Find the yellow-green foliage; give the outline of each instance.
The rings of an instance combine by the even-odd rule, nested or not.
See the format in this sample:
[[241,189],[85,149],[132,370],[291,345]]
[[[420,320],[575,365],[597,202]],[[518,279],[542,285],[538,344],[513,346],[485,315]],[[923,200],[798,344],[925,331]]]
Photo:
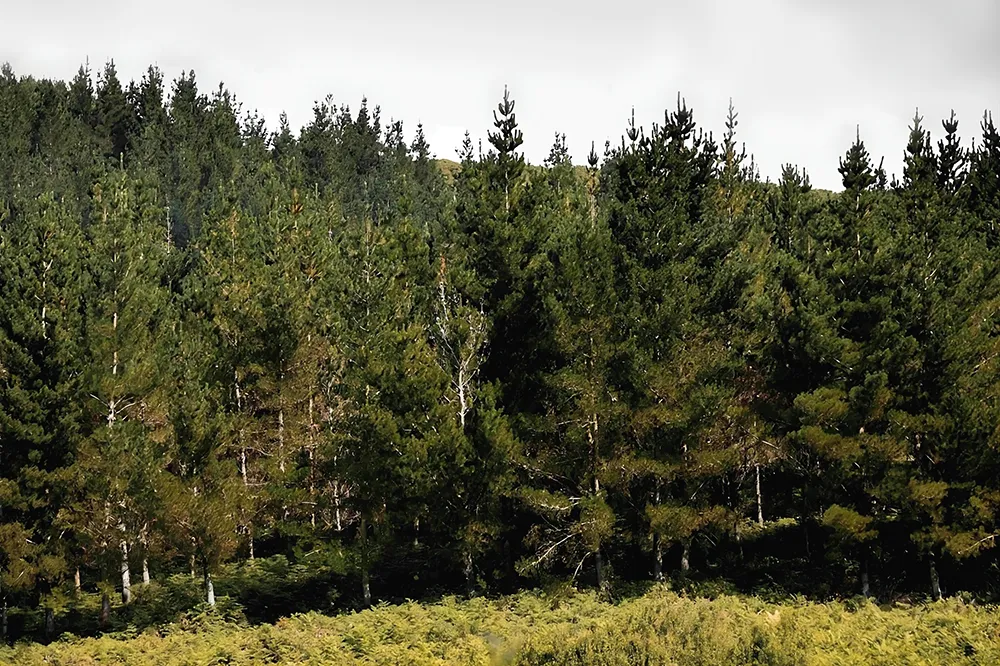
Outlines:
[[809,603],[768,604],[752,598],[725,596],[711,600],[682,597],[664,588],[656,588],[643,597],[616,605],[599,601],[593,594],[525,594],[494,600],[459,601],[452,599],[429,605],[381,606],[368,611],[332,617],[311,613],[284,619],[275,624],[247,628],[220,620],[168,626],[124,640],[107,637],[83,640],[68,636],[48,646],[26,644],[0,649],[0,664],[37,665],[155,664],[159,666],[218,664],[411,664],[415,665],[476,664],[486,666],[673,664],[685,666],[723,666],[740,665],[806,666],[1000,664],[1000,611],[951,600],[923,606],[882,608],[873,604]]

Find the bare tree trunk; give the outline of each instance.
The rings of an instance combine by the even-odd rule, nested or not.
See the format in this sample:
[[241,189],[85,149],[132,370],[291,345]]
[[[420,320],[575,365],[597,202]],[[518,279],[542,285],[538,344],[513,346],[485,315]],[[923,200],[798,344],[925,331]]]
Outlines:
[[0,608],[0,640],[6,641],[8,633],[8,605],[6,597],[4,597],[2,605]]
[[74,589],[76,593],[80,593],[81,589],[81,575],[79,566],[76,566],[74,574]]
[[686,575],[690,568],[689,560],[691,545],[691,539],[689,538],[684,540],[682,546],[683,546],[680,565],[680,570],[682,575]]
[[603,564],[601,551],[599,548],[595,553],[595,566],[596,570],[597,584],[599,591],[604,591],[606,582],[604,578]]
[[363,514],[361,517],[360,529],[362,542],[362,563],[361,580],[362,586],[363,602],[366,607],[371,605],[371,598],[369,568],[368,538],[367,531],[367,519]]
[[462,366],[462,359],[459,359],[459,371],[457,384],[459,403],[459,421],[462,433],[466,432],[466,416],[468,408],[466,393],[466,379],[464,370]]
[[214,607],[216,603],[214,587],[211,575],[206,566],[205,574],[206,598],[208,605]]
[[189,565],[191,579],[196,577],[196,567],[195,554],[191,554],[189,560]]
[[664,579],[663,568],[663,552],[661,540],[658,534],[653,534],[653,553],[654,557],[653,576],[653,580],[657,582],[662,582]]
[[932,597],[935,601],[941,600],[942,594],[938,572],[936,566],[935,556],[932,550],[929,554],[928,560],[929,562],[929,569]]
[[801,526],[803,534],[806,558],[811,560],[812,556],[809,534],[808,521],[809,512],[808,493],[809,489],[807,484],[803,484],[802,501]]
[[869,559],[867,553],[863,553],[861,559],[861,581],[862,595],[867,598],[870,597],[870,586],[868,564]]
[[467,595],[470,599],[475,596],[475,583],[473,561],[471,550],[466,549],[464,553],[464,562],[463,571],[465,576]]
[[111,607],[109,595],[106,592],[102,594],[101,605],[101,609],[99,619],[100,628],[106,628],[109,623]]
[[[341,505],[341,491],[339,482],[335,480],[333,482],[333,488],[335,512],[335,520],[337,533],[342,532],[343,528]],[[336,456],[334,459],[334,465],[336,465]]]
[[279,461],[279,471],[283,473],[285,472],[285,460],[284,445],[285,435],[284,414],[283,409],[279,409],[278,416],[278,432],[279,454],[278,453]]
[[123,604],[129,604],[131,599],[131,581],[128,557],[128,546],[125,540],[121,540],[121,571],[122,593],[122,600]]
[[140,536],[142,548],[142,582],[143,586],[148,586],[150,582],[150,575],[148,563],[149,546],[148,529],[149,528],[148,523],[143,526]]
[[760,466],[755,464],[756,486],[756,490],[757,508],[758,514],[757,518],[759,526],[764,526],[764,517],[762,505],[762,492],[761,487]]
[[45,612],[44,629],[46,638],[51,640],[55,635],[55,625],[54,610],[51,608],[46,608]]
[[[309,444],[308,459],[309,463],[308,478],[308,489],[311,505],[310,523],[312,528],[315,529],[316,523],[316,515],[315,508],[316,504],[315,491],[315,446],[314,437],[316,426],[314,416],[314,396],[310,394],[308,402],[309,434]],[[311,333],[309,337],[311,342]]]
[[[663,544],[659,534],[653,533],[653,554],[654,558],[653,575],[654,581],[660,582],[664,580],[663,565]],[[660,482],[658,479],[655,484],[655,492],[653,500],[654,506],[658,506],[661,501],[661,495]]]

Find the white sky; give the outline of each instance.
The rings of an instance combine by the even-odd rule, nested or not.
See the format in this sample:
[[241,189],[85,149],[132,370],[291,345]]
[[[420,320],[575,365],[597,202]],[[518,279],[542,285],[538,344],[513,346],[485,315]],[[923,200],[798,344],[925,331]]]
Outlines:
[[1000,117],[1000,5],[996,0],[702,0],[591,2],[579,0],[383,2],[292,0],[281,2],[74,0],[0,0],[0,62],[9,61],[17,74],[69,80],[87,57],[95,73],[112,57],[123,80],[138,79],[149,64],[158,64],[169,81],[194,68],[202,91],[210,94],[222,80],[248,110],[257,108],[274,128],[283,109],[296,129],[310,120],[313,102],[329,95],[355,109],[362,96],[381,106],[384,118],[402,118],[409,137],[420,120],[437,156],[452,159],[466,129],[483,141],[505,83],[512,88],[530,162],[542,162],[557,131],[565,132],[575,160],[582,164],[594,139],[600,153],[606,138],[618,143],[633,105],[640,124],[659,122],[681,92],[701,125],[720,136],[730,96],[740,115],[739,135],[756,158],[763,176],[776,179],[785,161],[806,167],[817,187],[839,189],[838,160],[852,143],[856,124],[876,162],[883,154],[888,172],[900,173],[909,122],[917,106],[937,140],[941,121],[955,108],[964,140],[979,136],[979,121],[987,108]]

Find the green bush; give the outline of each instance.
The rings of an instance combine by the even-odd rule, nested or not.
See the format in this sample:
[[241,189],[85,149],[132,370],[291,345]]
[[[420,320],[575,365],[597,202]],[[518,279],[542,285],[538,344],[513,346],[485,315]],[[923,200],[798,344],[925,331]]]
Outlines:
[[313,612],[291,616],[272,624],[248,625],[237,603],[222,599],[214,610],[201,606],[156,630],[126,631],[93,639],[67,635],[47,646],[27,642],[0,650],[0,664],[63,666],[117,664],[172,666],[200,664],[322,664],[326,665],[393,664],[435,665],[458,664],[527,666],[556,665],[682,664],[686,666],[816,666],[1000,664],[1000,610],[955,599],[926,605],[881,607],[869,602],[819,603],[793,600],[777,605],[754,598],[724,595],[709,599],[680,595],[658,585],[641,597],[612,605],[594,595],[563,590],[466,601],[448,597],[435,604],[386,605],[332,617]]

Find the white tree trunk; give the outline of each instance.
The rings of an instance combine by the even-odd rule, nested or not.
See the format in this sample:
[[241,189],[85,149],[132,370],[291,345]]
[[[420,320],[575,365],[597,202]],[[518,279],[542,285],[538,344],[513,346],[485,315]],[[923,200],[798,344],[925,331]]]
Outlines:
[[128,546],[126,541],[122,540],[120,544],[121,550],[121,571],[122,593],[122,600],[123,604],[129,604],[131,600],[131,580],[128,556]]
[[755,464],[756,482],[756,493],[758,517],[757,515],[758,524],[762,527],[764,524],[764,517],[762,505],[762,496],[760,472],[760,466]]
[[470,599],[475,596],[475,583],[473,561],[471,550],[467,548],[464,553],[464,564],[463,568],[466,581],[467,595]]
[[370,577],[369,572],[369,559],[368,546],[367,523],[366,516],[361,515],[360,529],[362,553],[362,558],[361,577],[363,600],[366,607],[371,605]]
[[686,575],[690,567],[689,561],[691,544],[691,539],[685,539],[683,542],[683,546],[680,565],[680,568],[682,575]]
[[366,566],[362,571],[362,584],[363,602],[366,607],[371,606],[370,576]]
[[929,554],[929,570],[932,594],[932,598],[936,601],[941,600],[942,594],[939,576],[937,571],[934,553],[933,552]]
[[213,581],[210,573],[206,571],[205,577],[206,589],[206,593],[207,601],[208,605],[214,607],[216,603],[214,587]]
[[663,567],[663,550],[659,536],[654,533],[653,540],[653,553],[654,557],[653,576],[653,580],[657,582],[661,582],[664,580]]
[[150,582],[150,574],[148,564],[148,557],[144,555],[142,561],[142,578],[143,586],[148,586]]
[[279,459],[279,471],[283,473],[285,472],[285,456],[284,447],[285,433],[284,414],[283,409],[279,409],[278,418],[278,435],[279,451],[278,455]]
[[862,594],[865,598],[870,597],[870,586],[868,566],[868,556],[866,554],[862,556],[861,563],[861,580]]

